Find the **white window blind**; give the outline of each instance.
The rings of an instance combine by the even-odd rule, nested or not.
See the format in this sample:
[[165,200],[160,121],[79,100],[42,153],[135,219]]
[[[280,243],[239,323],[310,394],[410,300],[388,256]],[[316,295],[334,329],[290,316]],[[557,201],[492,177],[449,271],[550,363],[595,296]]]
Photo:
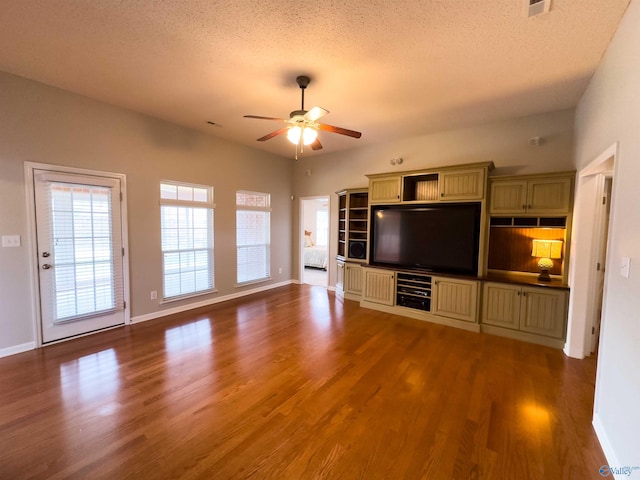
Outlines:
[[328,244],[329,211],[327,210],[318,210],[316,213],[316,245],[323,246],[327,246]]
[[104,186],[74,184],[70,183],[46,182],[46,197],[50,214],[50,223],[45,230],[50,231],[51,259],[54,266],[53,299],[54,323],[63,322],[123,308],[122,279],[120,264],[114,265],[114,257],[120,254],[121,239],[113,236],[112,228],[114,201],[112,188]]
[[163,255],[163,298],[167,299],[209,291],[214,288],[214,256],[213,233],[214,218],[213,187],[172,182],[163,182],[160,186],[161,226],[161,244]]
[[236,208],[237,266],[237,283],[240,284],[268,279],[270,275],[270,195],[266,193],[239,191],[236,194]]

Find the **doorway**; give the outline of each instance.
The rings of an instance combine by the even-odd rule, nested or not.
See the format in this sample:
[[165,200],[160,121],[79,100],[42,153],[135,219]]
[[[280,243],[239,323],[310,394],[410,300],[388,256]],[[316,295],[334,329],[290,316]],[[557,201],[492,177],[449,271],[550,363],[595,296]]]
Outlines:
[[126,312],[126,269],[127,260],[125,253],[126,238],[124,200],[124,176],[29,164],[27,168],[29,186],[33,194],[31,205],[32,227],[31,241],[34,255],[34,282],[36,295],[37,327],[39,343],[46,344],[125,324],[128,319]]
[[591,337],[590,354],[596,354],[599,340],[602,316],[603,301],[605,293],[605,279],[609,224],[610,222],[611,199],[613,179],[610,175],[603,175],[601,180],[602,186],[602,202],[600,210],[597,214],[598,224],[596,228],[598,236],[596,240],[596,270],[593,318],[591,333]]
[[329,223],[330,213],[329,204],[331,199],[327,196],[301,198],[301,236],[301,283],[328,287],[329,249]]
[[569,303],[569,319],[567,329],[567,338],[564,351],[570,357],[583,358],[597,351],[602,312],[606,310],[606,282],[608,261],[607,250],[610,211],[615,200],[615,170],[618,144],[614,143],[578,173],[574,216],[575,226],[572,238],[569,282],[571,286],[571,293]]

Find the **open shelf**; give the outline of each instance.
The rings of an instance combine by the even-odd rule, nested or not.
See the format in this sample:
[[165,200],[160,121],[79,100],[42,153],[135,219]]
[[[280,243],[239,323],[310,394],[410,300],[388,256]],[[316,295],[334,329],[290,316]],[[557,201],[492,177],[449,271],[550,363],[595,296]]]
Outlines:
[[432,276],[410,273],[398,273],[396,287],[396,305],[408,308],[431,312],[432,284]]
[[439,194],[439,183],[438,185],[439,176],[436,172],[431,174],[405,176],[403,180],[403,201],[433,201],[438,200]]
[[338,255],[341,259],[353,261],[362,262],[366,260],[367,252],[368,208],[368,190],[364,189],[358,189],[354,190],[345,190],[338,193],[339,197],[339,222]]

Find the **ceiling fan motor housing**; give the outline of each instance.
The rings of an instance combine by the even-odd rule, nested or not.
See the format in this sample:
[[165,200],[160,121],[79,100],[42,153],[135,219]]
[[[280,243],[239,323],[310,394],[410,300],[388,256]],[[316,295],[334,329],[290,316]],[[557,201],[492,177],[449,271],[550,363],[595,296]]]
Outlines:
[[311,80],[308,76],[301,75],[296,78],[297,83],[301,89],[305,89],[309,84]]

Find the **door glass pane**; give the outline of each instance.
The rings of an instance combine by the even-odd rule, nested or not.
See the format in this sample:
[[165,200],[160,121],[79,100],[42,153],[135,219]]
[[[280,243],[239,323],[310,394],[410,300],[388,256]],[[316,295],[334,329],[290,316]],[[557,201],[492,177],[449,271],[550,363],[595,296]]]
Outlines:
[[54,323],[107,311],[115,308],[115,288],[113,259],[112,251],[113,247],[111,225],[111,189],[106,187],[56,183],[50,183],[53,257],[55,264],[54,296],[55,312]]

